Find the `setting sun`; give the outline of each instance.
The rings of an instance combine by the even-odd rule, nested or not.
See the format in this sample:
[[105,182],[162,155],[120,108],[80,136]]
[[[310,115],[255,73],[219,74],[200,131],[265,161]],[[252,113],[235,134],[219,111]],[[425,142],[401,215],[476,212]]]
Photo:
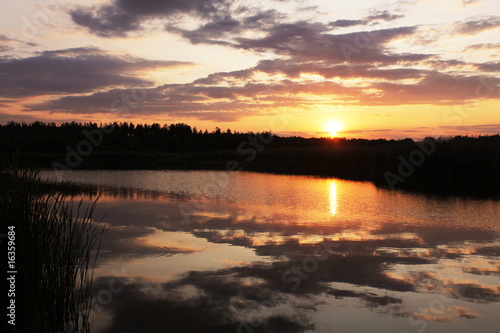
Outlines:
[[329,137],[333,137],[337,136],[339,131],[340,131],[344,128],[343,124],[339,121],[333,120],[326,122],[324,126],[324,130],[328,132]]

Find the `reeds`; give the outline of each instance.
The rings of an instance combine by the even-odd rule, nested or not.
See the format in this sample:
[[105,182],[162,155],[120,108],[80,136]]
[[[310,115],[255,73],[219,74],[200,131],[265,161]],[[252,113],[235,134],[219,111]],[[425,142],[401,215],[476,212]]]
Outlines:
[[91,288],[93,269],[99,251],[101,228],[91,220],[97,199],[89,207],[83,207],[82,200],[75,205],[67,194],[53,191],[54,186],[48,186],[41,182],[37,171],[33,169],[22,169],[16,164],[0,170],[0,216],[3,230],[7,230],[7,225],[16,225],[16,267],[18,272],[16,284],[17,326],[19,332],[39,332],[43,333],[68,332],[90,332],[90,316],[92,307]]

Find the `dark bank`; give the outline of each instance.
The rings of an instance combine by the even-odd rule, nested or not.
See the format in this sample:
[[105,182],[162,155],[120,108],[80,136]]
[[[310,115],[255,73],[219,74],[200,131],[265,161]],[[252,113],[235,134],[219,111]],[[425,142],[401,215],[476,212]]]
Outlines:
[[68,123],[60,124],[36,122],[29,124],[12,122],[0,126],[0,152],[8,157],[15,148],[28,160],[43,167],[58,170],[89,169],[106,169],[239,170],[285,174],[325,176],[353,180],[371,181],[381,187],[447,195],[462,195],[482,197],[499,197],[500,191],[500,135],[472,137],[464,136],[428,138],[419,142],[409,139],[404,140],[282,137],[269,133],[243,133],[217,128],[211,132],[198,130],[182,123],[168,125],[120,123],[107,124],[87,123]]

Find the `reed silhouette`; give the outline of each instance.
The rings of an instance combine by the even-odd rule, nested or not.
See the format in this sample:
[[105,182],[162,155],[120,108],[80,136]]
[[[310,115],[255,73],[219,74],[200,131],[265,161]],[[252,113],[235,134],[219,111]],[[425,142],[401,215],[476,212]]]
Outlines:
[[93,270],[99,249],[99,241],[102,230],[92,220],[95,203],[88,207],[83,207],[82,202],[74,203],[65,192],[73,190],[71,186],[43,183],[40,179],[38,171],[16,162],[0,168],[0,221],[2,221],[2,230],[7,230],[8,226],[14,226],[16,233],[15,245],[16,249],[15,269],[17,269],[15,298],[16,304],[16,332],[90,332],[91,312],[92,303],[91,292]]

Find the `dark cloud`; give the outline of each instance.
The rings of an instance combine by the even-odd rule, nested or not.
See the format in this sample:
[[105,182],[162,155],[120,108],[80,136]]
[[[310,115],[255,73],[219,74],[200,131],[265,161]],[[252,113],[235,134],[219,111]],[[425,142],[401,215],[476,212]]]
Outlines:
[[75,48],[64,50],[46,51],[32,57],[24,58],[8,58],[0,59],[0,72],[4,78],[0,81],[0,96],[11,98],[55,94],[81,93],[90,92],[96,89],[115,87],[133,87],[151,85],[153,82],[137,77],[138,73],[158,68],[163,68],[190,65],[188,63],[173,61],[156,61],[124,56],[118,56],[93,48]]
[[[500,71],[500,62],[496,61],[481,63],[470,63],[458,60],[429,60],[424,63],[430,66],[434,69],[441,71],[460,70],[467,70],[471,67],[478,71],[486,73]],[[495,49],[492,47],[475,46],[477,48],[470,48],[471,50],[484,49]]]
[[232,1],[220,0],[115,0],[114,5],[130,13],[134,13],[138,15],[170,15],[178,13],[195,13],[202,17],[207,17],[227,8],[228,3]]
[[[448,73],[451,69],[465,70],[471,66],[484,72],[496,72],[499,68],[498,62],[474,64],[456,60],[441,60],[434,55],[413,53],[396,53],[388,47],[392,41],[417,36],[419,26],[403,27],[339,34],[332,33],[331,25],[303,21],[284,23],[284,17],[275,10],[264,10],[242,7],[238,10],[230,9],[230,4],[224,5],[219,1],[181,3],[177,1],[115,1],[111,7],[100,7],[92,11],[102,24],[104,17],[116,17],[115,12],[130,16],[131,20],[123,19],[126,24],[113,30],[97,27],[96,33],[123,33],[140,26],[129,26],[127,22],[142,22],[146,18],[185,13],[205,19],[193,30],[180,29],[176,24],[167,24],[164,29],[182,36],[194,44],[219,44],[239,49],[274,53],[279,59],[260,61],[256,66],[239,71],[215,73],[190,83],[141,89],[148,95],[139,107],[129,110],[130,115],[170,115],[222,121],[234,121],[251,114],[266,114],[278,107],[295,107],[307,110],[313,103],[302,95],[306,94],[337,97],[339,103],[363,105],[442,104],[448,105],[457,104],[474,97],[474,92],[483,77],[468,74]],[[100,91],[81,96],[67,96],[37,104],[26,105],[25,111],[45,111],[87,114],[116,112],[112,106],[113,102],[131,93],[124,88],[151,84],[131,74],[158,67],[178,66],[185,63],[146,60],[114,56],[100,50],[89,48],[76,48],[65,50],[43,52],[36,57],[13,60],[7,67],[0,61],[0,70],[17,66],[28,71],[31,62],[40,62],[39,68],[47,69],[23,81],[20,75],[8,86],[8,96],[29,96],[39,94],[88,93],[96,89]],[[401,17],[386,11],[375,11],[365,18],[365,22],[391,21]],[[287,78],[261,84],[255,77],[260,73],[272,75],[282,74]],[[364,80],[364,87],[347,85],[337,81],[344,78]],[[316,74],[323,78],[323,82],[301,79],[303,74]],[[353,25],[359,22],[343,20],[335,23],[345,26]],[[251,31],[260,32],[252,37],[241,37]],[[485,26],[474,21],[474,27]],[[492,77],[483,76],[488,82]],[[99,9],[107,12],[101,15]],[[496,83],[491,86],[496,90]]]
[[479,64],[476,65],[479,70],[486,72],[499,72],[500,70],[500,62],[498,61],[496,62],[491,62]]
[[[398,139],[409,136],[414,137],[419,137],[423,138],[429,135],[429,133],[436,133],[436,129],[442,136],[453,135],[461,135],[465,134],[473,136],[478,135],[494,135],[500,133],[500,124],[482,124],[484,125],[462,126],[448,126],[428,127],[419,127],[392,129],[355,130],[343,130],[341,133],[346,136],[347,134],[358,137],[382,137],[388,139]],[[299,133],[298,136],[311,136],[311,133]],[[314,133],[316,137],[325,133]]]
[[404,15],[397,14],[393,14],[386,10],[384,11],[376,11],[369,15],[365,20],[369,22],[380,21],[391,21],[404,17]]
[[481,124],[483,125],[461,126],[439,126],[446,132],[455,132],[468,133],[471,135],[489,134],[492,135],[500,133],[500,124]]
[[425,59],[430,55],[418,54],[391,54],[386,51],[385,44],[391,41],[410,36],[415,33],[416,27],[404,27],[335,35],[327,33],[327,26],[316,23],[299,22],[291,24],[279,24],[274,26],[267,31],[267,36],[259,39],[236,38],[236,47],[240,48],[267,51],[272,51],[278,54],[292,57],[306,61],[314,60],[332,63],[356,62],[377,63],[394,63],[408,61],[417,61]]
[[[165,25],[165,30],[180,35],[194,44],[205,44],[224,45],[236,48],[258,51],[270,51],[285,56],[302,57],[341,62],[348,61],[377,62],[417,61],[428,56],[419,54],[405,55],[392,55],[385,52],[384,45],[392,40],[409,36],[415,33],[415,27],[403,27],[370,31],[364,31],[354,34],[329,34],[331,26],[322,23],[301,21],[288,23],[285,15],[274,10],[263,10],[259,8],[242,7],[232,8],[232,2],[223,2],[214,0],[203,2],[191,0],[186,2],[174,1],[128,1],[116,1],[111,5],[89,9],[79,9],[72,12],[74,21],[87,27],[94,33],[104,36],[125,36],[128,32],[140,29],[140,22],[153,17],[164,17],[181,13],[193,15],[203,19],[198,27],[190,30],[179,27],[178,20],[173,20]],[[374,11],[362,21],[369,23],[394,20],[402,16],[385,11]],[[345,27],[360,22],[341,20],[334,23]],[[244,38],[247,32],[259,32],[263,37]]]
[[[478,88],[492,92],[490,98],[498,95],[498,83],[494,77],[447,74],[434,70],[403,68],[387,69],[368,64],[348,65],[330,65],[326,63],[312,62],[304,63],[299,61],[278,59],[261,61],[254,67],[246,70],[216,73],[188,84],[166,85],[142,90],[146,97],[139,107],[130,109],[130,115],[157,115],[166,114],[204,119],[215,119],[223,121],[233,121],[250,114],[262,114],[281,106],[308,108],[310,103],[307,97],[299,97],[305,94],[328,97],[335,96],[345,103],[361,105],[402,105],[410,103],[416,104],[453,105],[464,101],[481,97],[475,95]],[[68,96],[42,103],[27,106],[25,110],[80,113],[102,113],[117,112],[111,108],[112,102],[130,94],[126,89],[115,89],[84,96]],[[288,78],[270,83],[257,83],[252,78],[259,73],[265,73],[271,75],[283,74]],[[343,78],[361,79],[365,80],[365,87],[346,86],[341,83],[329,81]],[[309,81],[300,77],[304,74],[317,74],[325,79],[320,81]],[[242,83],[238,85],[229,84],[236,81]],[[409,79],[416,83],[401,82]]]
[[[0,123],[4,124],[9,122],[12,121],[21,123],[22,122],[31,123],[37,121],[45,121],[45,119],[42,119],[36,116],[20,114],[16,114],[4,113],[0,112]],[[10,101],[0,102],[2,108],[5,107],[9,107],[8,102]]]
[[[233,282],[223,275],[226,272],[190,272],[187,278],[171,283],[164,283],[152,282],[139,278],[132,280],[120,277],[120,281],[126,284],[122,292],[115,295],[112,303],[105,309],[113,313],[113,318],[102,333],[115,333],[124,332],[135,328],[149,332],[164,332],[166,327],[173,332],[213,333],[224,332],[238,332],[249,331],[241,328],[241,310],[255,309],[256,302],[252,297],[257,296],[258,289],[254,286],[245,286],[238,282]],[[266,333],[277,332],[285,332],[296,333],[303,332],[313,327],[309,320],[300,316],[272,314],[263,318],[256,332]],[[116,278],[106,276],[96,279],[93,285],[96,290],[106,290],[110,280],[117,282]],[[193,289],[207,291],[207,294],[193,295],[186,291],[185,286]],[[161,297],[151,298],[150,294],[152,290],[163,290]],[[262,296],[266,295],[267,291],[259,292]]]
[[[304,63],[291,60],[263,60],[252,70],[272,74],[276,74],[280,73],[285,74],[291,78],[298,78],[302,74],[316,74],[320,75],[326,79],[337,78],[377,78],[391,80],[397,80],[413,78],[415,79],[423,77],[431,71],[427,70],[420,70],[409,68],[383,69],[373,65],[365,64],[352,65],[344,64],[332,64],[317,62],[312,62]],[[217,76],[212,77],[217,79]]]
[[188,14],[203,18],[218,16],[227,11],[230,6],[232,1],[217,0],[149,0],[145,1],[137,0],[116,0],[110,5],[104,5],[99,7],[83,8],[83,7],[70,11],[71,18],[77,24],[87,28],[90,32],[103,37],[125,36],[130,32],[140,30],[142,23],[154,18],[167,18],[181,14]]
[[[411,303],[406,304],[405,291],[419,292],[423,288],[422,297],[425,293],[440,294],[439,289],[444,287],[448,291],[440,297],[452,297],[470,302],[499,302],[499,292],[476,284],[454,284],[438,278],[432,273],[410,273],[408,282],[391,278],[386,275],[378,275],[379,267],[374,267],[361,256],[336,257],[320,264],[319,269],[302,282],[299,289],[293,292],[283,289],[282,272],[301,262],[275,262],[271,265],[256,264],[213,271],[189,271],[178,279],[165,282],[149,281],[145,278],[131,278],[106,276],[97,278],[94,283],[95,290],[106,290],[110,282],[122,281],[125,285],[123,291],[114,295],[112,303],[105,307],[113,316],[104,332],[109,333],[121,332],[136,327],[152,332],[162,332],[167,325],[170,329],[180,332],[222,332],[251,331],[264,333],[277,332],[306,332],[315,328],[313,316],[327,313],[325,308],[320,305],[333,304],[345,304],[341,300],[345,298],[353,298],[360,301],[359,305],[379,315],[390,315],[396,318],[406,319],[411,318],[428,321],[451,321],[461,318],[477,318],[478,316],[466,308],[453,306],[446,312],[431,312],[429,316],[424,309],[413,309]],[[405,265],[422,264],[422,260],[408,261],[382,256],[390,261],[386,264],[401,264]],[[343,281],[344,276],[353,276],[347,280],[356,285],[352,288],[334,283]],[[373,277],[368,275],[375,269]],[[375,285],[378,289],[368,287]]]
[[231,16],[235,13],[229,13],[212,18],[210,22],[202,25],[195,29],[189,30],[179,28],[175,25],[169,24],[165,25],[165,30],[173,33],[177,33],[188,40],[193,44],[198,44],[202,43],[220,45],[226,45],[234,47],[238,47],[238,43],[234,40],[245,32],[265,31],[271,29],[283,18],[283,15],[274,10],[268,10],[264,11],[248,8],[244,8],[237,17]]
[[78,25],[86,27],[90,32],[102,37],[108,37],[125,36],[127,32],[139,30],[140,28],[140,21],[137,17],[126,12],[118,8],[111,6],[104,6],[99,8],[87,9],[81,8],[71,11],[71,18]]
[[[155,229],[149,228],[145,228],[134,226],[117,226],[106,230],[102,237],[102,246],[100,247],[99,264],[101,265],[109,261],[115,260],[120,257],[123,260],[134,259],[148,257],[170,256],[178,254],[184,254],[196,252],[199,250],[185,247],[161,246],[160,245],[154,246],[139,238],[150,236],[155,233]],[[131,213],[137,218],[137,213],[134,211],[128,211]]]
[[349,27],[353,26],[362,25],[366,23],[364,20],[356,20],[344,19],[340,19],[330,23],[329,25],[335,27]]
[[482,43],[484,44],[476,44],[468,46],[465,50],[495,50],[500,49],[500,44],[486,43]]
[[11,38],[7,36],[3,35],[0,34],[0,52],[2,52],[11,51],[15,49],[15,47],[24,46],[36,46],[37,44],[29,42],[27,42],[17,39]]
[[484,92],[483,90],[481,95],[477,95],[478,88],[484,90],[488,88],[483,87],[483,82],[493,82],[489,87],[494,91],[487,96],[494,98],[498,98],[498,83],[493,78],[484,76],[460,76],[435,72],[426,76],[419,82],[415,84],[407,84],[386,82],[374,83],[371,87],[380,91],[378,95],[363,95],[360,99],[361,104],[368,105],[393,105],[416,104],[455,105],[468,100],[484,97]]
[[14,40],[4,35],[0,35],[0,52],[4,52],[9,51],[13,49],[9,44],[13,42]]
[[385,10],[386,11],[375,11],[371,14],[362,19],[355,20],[345,19],[341,19],[331,22],[329,25],[333,27],[349,27],[361,25],[367,25],[373,23],[378,23],[378,21],[392,21],[404,17],[404,15],[395,14],[391,14],[389,11]]
[[456,33],[467,35],[472,35],[484,31],[494,29],[500,27],[500,17],[496,16],[472,21],[463,22],[456,24],[455,29]]
[[230,45],[232,44],[220,39],[227,35],[240,33],[243,28],[240,22],[229,17],[226,17],[216,21],[208,23],[195,30],[191,31],[182,29],[172,26],[166,26],[166,31],[180,34],[183,37],[187,39],[193,44],[198,44],[202,43],[220,45]]
[[[361,92],[356,88],[348,88],[336,83],[328,82],[313,84],[296,83],[289,81],[273,84],[255,84],[249,83],[239,87],[219,87],[189,84],[143,89],[146,97],[144,102],[138,107],[130,110],[130,114],[140,115],[167,114],[204,119],[216,119],[226,121],[233,121],[249,114],[256,114],[271,110],[280,105],[285,106],[296,105],[306,101],[287,96],[295,94],[308,93],[321,95],[342,94],[352,94]],[[89,113],[105,113],[118,112],[112,108],[113,101],[120,100],[122,95],[130,95],[130,91],[126,89],[116,89],[105,92],[100,92],[85,96],[66,96],[59,99],[37,104],[28,105],[25,111],[38,111],[49,110],[53,112]]]
[[[225,121],[233,121],[250,114],[265,114],[277,107],[297,107],[307,111],[312,103],[300,94],[311,94],[337,97],[340,104],[375,105],[427,104],[451,105],[475,98],[475,90],[482,79],[492,81],[492,77],[471,72],[471,68],[484,73],[499,72],[499,62],[476,64],[458,60],[443,60],[433,54],[397,53],[391,46],[392,42],[403,39],[418,39],[421,26],[401,26],[393,28],[372,30],[374,26],[402,18],[402,9],[396,6],[394,10],[371,10],[361,19],[340,19],[328,24],[312,21],[292,21],[286,14],[257,7],[244,6],[234,1],[212,0],[115,0],[104,5],[71,10],[73,20],[93,33],[104,37],[123,36],[142,29],[144,23],[154,19],[159,21],[166,31],[181,36],[193,44],[221,45],[261,53],[272,53],[277,59],[259,62],[255,67],[237,71],[216,73],[187,84],[169,85],[146,89],[148,99],[130,113],[137,115],[154,115],[165,114]],[[112,88],[83,96],[67,96],[42,103],[28,105],[25,110],[82,113],[112,113],[111,102],[127,93],[122,87],[141,86],[141,79],[124,73],[142,70],[149,66],[161,66],[163,62],[140,62],[134,69],[130,60],[128,64],[97,80],[93,89],[107,87]],[[472,19],[454,24],[454,32],[460,34],[473,34],[500,26],[499,16]],[[53,54],[45,53],[39,56],[62,58],[97,57],[110,57],[93,51],[86,55],[84,50],[77,50],[74,55],[70,52]],[[257,78],[259,73],[283,75],[287,78],[260,85]],[[343,85],[337,81],[344,78],[363,80],[364,87]],[[335,28],[361,26],[363,31],[337,34]],[[324,82],[302,80],[303,74],[315,74],[323,78]],[[63,92],[90,92],[91,88],[80,87],[72,89],[70,83]],[[469,50],[494,49],[497,45],[485,44],[480,46],[472,46]],[[189,29],[181,24],[189,21],[195,25]],[[416,1],[399,1],[398,5],[408,5]],[[495,82],[491,87],[495,98],[497,86]],[[122,88],[114,83],[120,77]],[[109,82],[97,83],[107,78]],[[57,90],[48,84],[48,89]]]

